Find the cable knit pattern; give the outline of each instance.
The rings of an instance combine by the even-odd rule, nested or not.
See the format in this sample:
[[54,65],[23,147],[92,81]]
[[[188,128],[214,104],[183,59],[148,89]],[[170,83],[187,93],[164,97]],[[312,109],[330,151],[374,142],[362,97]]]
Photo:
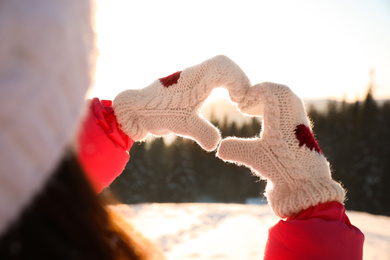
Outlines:
[[[238,107],[242,113],[254,116],[263,116],[263,129],[260,138],[245,139],[227,138],[222,141],[218,150],[217,156],[226,161],[234,162],[248,166],[258,175],[267,179],[266,195],[271,207],[275,214],[283,218],[290,216],[312,206],[329,201],[337,201],[343,203],[345,196],[344,190],[339,184],[332,180],[329,164],[320,150],[313,149],[314,143],[302,144],[314,140],[314,137],[299,140],[295,130],[304,126],[310,129],[310,123],[302,101],[287,86],[266,82],[251,87],[238,105]],[[309,130],[307,134],[312,135]]]
[[151,85],[140,90],[127,90],[119,94],[114,101],[114,111],[122,130],[134,140],[138,141],[144,139],[149,133],[154,135],[161,136],[173,133],[196,140],[205,150],[214,150],[220,141],[220,135],[218,130],[210,123],[200,115],[200,108],[215,87],[223,87],[228,89],[233,102],[238,102],[242,100],[250,86],[249,80],[242,70],[232,61],[225,56],[216,56],[200,64],[155,81]]

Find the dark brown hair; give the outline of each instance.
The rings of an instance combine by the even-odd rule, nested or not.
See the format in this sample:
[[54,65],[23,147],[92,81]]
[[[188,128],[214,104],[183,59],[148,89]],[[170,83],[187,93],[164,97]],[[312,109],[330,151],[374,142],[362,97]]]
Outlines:
[[121,229],[125,226],[128,230],[132,228],[124,220],[107,210],[101,196],[96,196],[76,158],[72,153],[68,153],[60,164],[55,172],[47,182],[41,193],[36,196],[20,217],[6,232],[0,239],[0,259],[78,259],[82,260],[97,259],[150,259],[152,255],[154,259],[164,258],[147,241],[141,237],[131,235],[131,237]]

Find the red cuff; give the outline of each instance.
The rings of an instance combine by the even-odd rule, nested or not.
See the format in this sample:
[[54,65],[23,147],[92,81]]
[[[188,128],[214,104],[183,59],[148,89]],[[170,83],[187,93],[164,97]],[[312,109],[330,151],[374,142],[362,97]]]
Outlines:
[[112,106],[112,101],[106,100],[100,101],[97,97],[89,101],[88,115],[84,120],[79,135],[79,151],[78,158],[95,191],[99,193],[106,187],[114,181],[117,176],[122,172],[129,159],[129,151],[134,141],[130,138],[119,128]]
[[265,251],[264,260],[279,260],[283,259],[296,260],[308,260],[314,259],[318,260],[339,259],[359,260],[363,259],[363,251],[364,235],[360,230],[351,224],[345,212],[344,206],[337,202],[327,202],[305,210],[287,219],[286,221],[282,220],[269,230],[269,235]]

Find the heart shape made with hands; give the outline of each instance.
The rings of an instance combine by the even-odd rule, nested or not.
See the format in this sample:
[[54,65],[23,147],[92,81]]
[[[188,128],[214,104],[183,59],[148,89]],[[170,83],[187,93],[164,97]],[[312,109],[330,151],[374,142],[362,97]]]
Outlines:
[[[127,90],[119,94],[114,101],[114,111],[122,130],[136,141],[144,139],[148,134],[160,136],[172,133],[195,140],[204,149],[210,151],[215,149],[218,145],[217,156],[223,160],[247,166],[256,174],[268,180],[267,184],[266,195],[275,214],[284,218],[315,205],[329,201],[343,202],[345,197],[343,188],[332,179],[329,164],[320,149],[312,133],[309,122],[302,100],[298,97],[286,86],[267,82],[251,86],[250,81],[245,74],[235,63],[225,56],[216,56],[200,64],[175,73],[167,77],[158,79],[146,88],[139,90]],[[243,114],[249,116],[263,116],[263,128],[260,138],[252,138],[248,139],[232,137],[227,138],[221,141],[219,130],[208,121],[200,115],[200,108],[215,87],[223,87],[228,90],[231,101],[237,104],[238,110]]]

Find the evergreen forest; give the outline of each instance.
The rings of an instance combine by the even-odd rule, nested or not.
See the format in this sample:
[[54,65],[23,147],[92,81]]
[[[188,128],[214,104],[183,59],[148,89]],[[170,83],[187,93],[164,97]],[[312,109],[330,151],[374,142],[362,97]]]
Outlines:
[[[243,166],[225,163],[215,156],[215,152],[206,152],[193,141],[181,138],[177,138],[168,144],[163,138],[157,138],[147,142],[135,143],[130,152],[130,160],[123,172],[112,184],[109,189],[119,201],[128,204],[155,202],[159,203],[174,202],[178,203],[191,202],[206,202],[245,203],[250,198],[262,196],[266,183],[258,177],[253,175],[249,169]],[[341,182],[347,191],[347,200],[345,205],[348,210],[354,210],[390,216],[390,101],[378,102],[374,100],[371,87],[364,100],[352,103],[329,101],[325,110],[319,110],[312,106],[306,109],[313,123],[313,130],[323,152],[332,166],[332,175],[334,179]],[[213,116],[210,121],[220,129],[223,137],[233,136],[244,137],[250,137],[259,136],[261,129],[261,118],[254,118],[242,124],[231,122],[225,117],[222,121]]]

